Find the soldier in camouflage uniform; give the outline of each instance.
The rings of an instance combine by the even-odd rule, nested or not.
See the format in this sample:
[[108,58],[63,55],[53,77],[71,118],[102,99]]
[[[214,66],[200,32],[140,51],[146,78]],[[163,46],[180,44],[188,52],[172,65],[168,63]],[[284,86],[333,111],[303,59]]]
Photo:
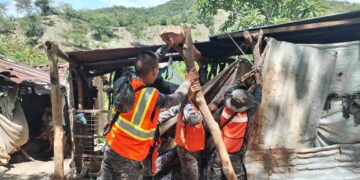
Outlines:
[[[254,90],[253,95],[249,94],[248,97],[236,97],[233,92],[245,88],[239,78],[236,82],[229,87],[224,96],[225,101],[230,102],[234,99],[238,98],[243,99],[250,99],[246,105],[245,103],[246,108],[238,106],[237,109],[244,109],[247,114],[249,121],[253,120],[258,106],[260,104],[262,95],[261,93],[262,89],[261,82],[261,76],[259,71],[255,73],[256,84]],[[219,155],[215,149],[212,138],[209,138],[207,142],[207,151],[209,157],[210,173],[210,179],[213,180],[226,179],[221,170],[221,163]],[[233,153],[229,153],[229,156],[236,175],[237,175],[237,179],[242,180],[247,180],[246,174],[246,170],[243,161],[246,150],[247,136],[248,126],[245,133],[244,141],[240,151]],[[225,106],[229,106],[228,103],[224,103],[223,99],[209,104],[209,109],[213,112],[217,110],[217,109],[225,104]],[[219,120],[220,125],[220,119],[218,118],[216,119]]]
[[[110,145],[105,146],[104,156],[98,178],[100,180],[125,179],[142,179],[145,170],[146,170],[144,162],[142,162],[126,158],[114,151]],[[188,91],[190,87],[191,83],[197,81],[198,76],[195,70],[193,70],[186,74],[185,80],[173,94],[168,95],[164,95],[160,93],[158,97],[155,105],[155,109],[162,109],[171,107],[179,104],[186,99]],[[135,69],[141,80],[148,85],[154,82],[158,74],[158,66],[159,54],[152,53],[148,52],[145,52],[140,55],[136,61],[135,65]],[[113,138],[115,134],[110,131],[107,137]],[[173,45],[171,44],[164,49],[168,49]],[[115,147],[120,149],[123,147]],[[143,74],[139,75],[138,72]]]

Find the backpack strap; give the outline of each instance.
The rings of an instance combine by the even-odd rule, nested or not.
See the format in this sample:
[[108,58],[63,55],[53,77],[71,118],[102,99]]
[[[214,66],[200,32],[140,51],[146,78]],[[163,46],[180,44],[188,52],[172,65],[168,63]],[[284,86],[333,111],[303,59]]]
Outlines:
[[[106,136],[110,131],[115,122],[116,122],[117,118],[120,114],[120,112],[116,112],[116,113],[113,117],[109,125],[110,126],[105,128],[106,130],[105,132],[104,130],[103,136]],[[139,91],[147,87],[145,86],[141,86],[137,88],[133,91],[135,92]]]
[[233,120],[233,119],[238,113],[237,112],[235,113],[222,125],[221,124],[220,130],[222,130],[229,122]]

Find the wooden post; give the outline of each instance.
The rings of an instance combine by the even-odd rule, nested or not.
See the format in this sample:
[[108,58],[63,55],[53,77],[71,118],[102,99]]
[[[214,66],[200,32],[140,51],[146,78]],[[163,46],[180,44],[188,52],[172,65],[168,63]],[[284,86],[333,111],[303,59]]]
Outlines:
[[[220,129],[218,125],[215,121],[208,107],[202,91],[198,91],[196,95],[196,103],[199,109],[204,117],[205,122],[207,125],[212,135],[215,145],[216,149],[219,153],[221,161],[223,171],[228,180],[235,180],[237,179],[234,171],[225,145],[222,138]],[[184,25],[185,40],[182,53],[180,52],[182,55],[186,65],[187,71],[191,70],[191,69],[195,68],[194,57],[194,48],[192,39],[191,34],[191,25]]]
[[[67,95],[68,107],[70,128],[71,142],[71,166],[72,168],[75,167],[75,148],[74,129],[74,110],[75,104],[74,97],[73,78],[73,74],[71,64],[69,67],[69,72],[68,77],[69,79],[67,83]],[[73,173],[75,174],[74,171]]]
[[59,77],[58,68],[57,64],[58,60],[57,56],[58,52],[58,45],[52,42],[48,41],[45,43],[47,50],[47,55],[50,62],[50,72],[51,92],[52,114],[53,119],[54,137],[54,164],[55,162],[54,171],[54,179],[64,179],[64,156],[63,152],[64,152],[63,142],[64,134],[62,122],[63,121],[62,106],[62,97],[63,99],[62,93],[60,89],[60,84]]

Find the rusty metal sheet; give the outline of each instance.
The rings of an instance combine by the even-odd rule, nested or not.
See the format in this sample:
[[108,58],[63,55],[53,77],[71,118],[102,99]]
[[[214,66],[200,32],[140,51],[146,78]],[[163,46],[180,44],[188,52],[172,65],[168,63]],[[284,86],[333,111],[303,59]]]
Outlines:
[[[65,81],[68,74],[69,66],[68,62],[63,64],[59,64],[58,67],[59,77],[62,82],[64,82]],[[49,64],[44,64],[40,65],[36,65],[32,67],[34,68],[41,71],[46,72],[48,74],[49,74],[50,68]]]
[[29,66],[19,64],[0,58],[0,75],[18,84],[30,84],[39,85],[50,84],[50,81],[49,74],[43,71],[35,69]]
[[317,126],[328,93],[335,67],[337,53],[318,49],[270,39],[268,43],[270,47],[269,52],[266,56],[263,71],[263,87],[262,91],[263,95],[262,102],[260,105],[258,115],[256,119],[257,123],[261,124],[261,128],[256,129],[256,133],[261,140],[259,141],[263,147],[272,149],[279,148],[284,148],[293,149],[314,147]]
[[276,180],[279,179],[312,179],[316,178],[318,180],[359,179],[360,177],[360,144],[344,144],[342,145],[336,145],[318,148],[308,148],[295,150],[285,149],[272,149],[251,151],[246,153],[245,161],[248,178],[252,180],[272,179]]
[[335,70],[333,77],[332,83],[330,87],[330,93],[341,95],[345,95],[360,92],[360,41],[351,41],[353,42],[348,42],[329,44],[316,44],[304,45],[307,46],[314,47],[318,49],[332,51],[337,51],[337,58]]

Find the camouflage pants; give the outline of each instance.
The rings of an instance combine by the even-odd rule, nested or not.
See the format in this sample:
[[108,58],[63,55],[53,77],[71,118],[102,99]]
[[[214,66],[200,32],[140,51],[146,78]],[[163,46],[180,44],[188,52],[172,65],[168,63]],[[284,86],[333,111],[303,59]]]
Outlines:
[[[215,149],[215,147],[211,141],[212,141],[211,139],[207,145],[208,160],[208,164],[210,167],[210,180],[226,180],[226,178],[223,173],[221,167],[221,162],[220,157],[218,153]],[[238,180],[245,180],[247,179],[246,175],[246,171],[245,167],[243,163],[243,157],[245,153],[245,152],[242,148],[239,152],[235,153],[229,153],[229,156],[234,170]]]
[[107,145],[105,146],[104,155],[101,167],[98,178],[96,179],[101,180],[132,180],[143,179],[142,175],[144,170],[142,163],[137,161],[130,160],[121,156],[115,152]]
[[182,179],[185,180],[199,180],[201,175],[201,151],[195,152],[190,152],[181,147],[177,146],[177,151],[181,165],[181,169]]

